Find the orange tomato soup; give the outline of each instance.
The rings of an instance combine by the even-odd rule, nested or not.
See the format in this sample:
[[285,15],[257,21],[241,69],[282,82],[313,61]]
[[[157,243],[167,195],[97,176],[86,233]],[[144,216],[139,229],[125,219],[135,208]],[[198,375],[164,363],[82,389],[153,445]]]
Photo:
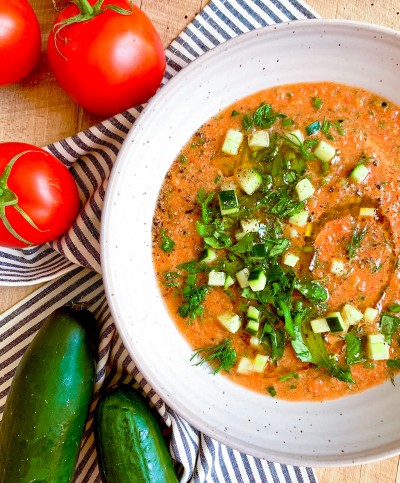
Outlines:
[[161,189],[153,221],[153,258],[160,289],[169,313],[180,331],[193,347],[193,363],[209,362],[211,374],[218,370],[237,383],[266,395],[291,400],[325,400],[356,393],[391,378],[400,365],[398,335],[400,300],[399,286],[400,126],[399,107],[375,94],[360,88],[325,82],[286,85],[259,92],[237,102],[211,119],[197,130],[172,165]]

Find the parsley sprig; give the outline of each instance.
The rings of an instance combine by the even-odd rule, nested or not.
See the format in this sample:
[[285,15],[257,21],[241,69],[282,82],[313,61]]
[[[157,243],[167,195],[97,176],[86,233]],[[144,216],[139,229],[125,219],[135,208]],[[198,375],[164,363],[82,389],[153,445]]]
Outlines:
[[262,103],[255,112],[251,115],[245,114],[243,118],[242,126],[245,131],[249,130],[255,126],[260,127],[266,129],[270,128],[276,120],[286,118],[286,114],[282,113],[278,113],[273,110],[270,104],[266,103]]
[[184,318],[188,318],[190,321],[202,316],[204,312],[204,307],[202,304],[206,297],[208,289],[207,285],[203,284],[198,285],[197,282],[196,274],[189,274],[186,279],[185,284],[181,291],[184,301],[184,302],[178,309],[179,314]]
[[160,247],[164,252],[169,253],[173,251],[175,246],[175,242],[168,236],[165,229],[161,229],[160,231],[161,241]]

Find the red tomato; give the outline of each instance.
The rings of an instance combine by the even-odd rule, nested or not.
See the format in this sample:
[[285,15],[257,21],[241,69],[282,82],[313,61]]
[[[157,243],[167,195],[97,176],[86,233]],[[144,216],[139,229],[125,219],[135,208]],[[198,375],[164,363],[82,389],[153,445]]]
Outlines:
[[15,247],[23,247],[42,244],[49,241],[66,232],[76,218],[80,208],[80,203],[77,186],[74,179],[68,169],[54,156],[40,148],[26,143],[9,142],[0,144],[0,246]]
[[31,72],[39,60],[41,49],[41,39],[39,23],[35,14],[29,3],[25,0],[0,0],[0,86],[6,85],[18,82]]
[[[148,101],[158,88],[162,79],[166,63],[162,42],[155,28],[147,16],[135,5],[131,6],[127,0],[105,0],[101,6],[101,12],[88,20],[60,27],[63,22],[80,13],[76,4],[69,4],[56,19],[48,40],[48,56],[50,65],[59,84],[76,102],[89,111],[104,116],[109,116]],[[132,12],[128,14],[122,14],[106,7],[112,5]],[[78,0],[78,4],[94,4],[95,0]]]

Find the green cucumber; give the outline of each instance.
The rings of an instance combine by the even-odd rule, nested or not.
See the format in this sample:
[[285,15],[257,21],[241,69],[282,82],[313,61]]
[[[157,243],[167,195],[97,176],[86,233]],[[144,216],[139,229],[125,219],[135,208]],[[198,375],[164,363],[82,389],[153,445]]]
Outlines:
[[92,396],[95,377],[95,360],[96,348],[94,334],[96,323],[94,316],[88,310],[78,310],[68,307],[61,307],[53,312],[46,320],[28,347],[17,368],[6,402],[0,429],[0,482],[24,483],[32,481],[66,483],[72,480]]
[[168,483],[177,482],[174,466],[156,419],[139,393],[129,386],[122,385],[110,389],[105,392],[98,403],[95,411],[94,432],[100,471],[105,483]]
[[221,215],[223,216],[236,213],[239,211],[239,205],[236,193],[232,188],[227,190],[220,191],[218,195]]

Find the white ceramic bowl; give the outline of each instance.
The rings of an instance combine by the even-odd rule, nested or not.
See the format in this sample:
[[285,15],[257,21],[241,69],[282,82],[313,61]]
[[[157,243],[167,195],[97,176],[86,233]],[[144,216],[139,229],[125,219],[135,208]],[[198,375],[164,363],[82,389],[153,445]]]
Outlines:
[[107,295],[116,324],[127,349],[148,381],[168,405],[199,430],[232,447],[252,455],[290,464],[325,466],[360,464],[400,453],[400,384],[395,387],[389,382],[357,395],[322,403],[296,403],[283,401],[252,392],[234,384],[221,375],[211,376],[207,367],[193,367],[189,361],[192,351],[167,314],[155,281],[151,253],[151,231],[153,211],[162,181],[171,163],[196,129],[213,115],[236,100],[261,89],[294,82],[331,80],[371,89],[400,105],[400,34],[389,29],[358,23],[341,21],[307,20],[272,26],[241,36],[216,48],[191,64],[164,86],[148,105],[128,135],[116,163],[108,189],[102,224],[102,262]]

